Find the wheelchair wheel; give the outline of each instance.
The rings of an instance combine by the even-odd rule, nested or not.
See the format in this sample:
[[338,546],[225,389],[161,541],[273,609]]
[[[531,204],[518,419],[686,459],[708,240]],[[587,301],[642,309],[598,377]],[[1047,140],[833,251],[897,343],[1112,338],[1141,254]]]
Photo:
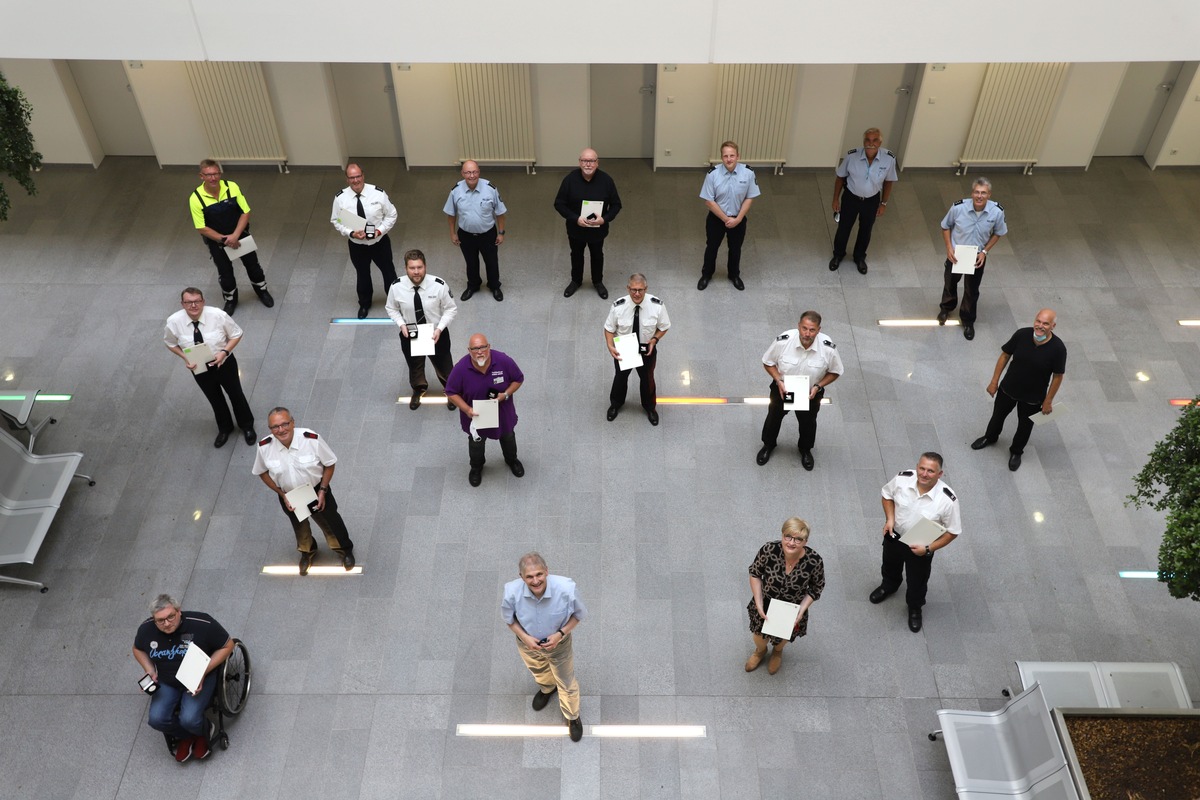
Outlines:
[[222,666],[221,677],[217,690],[222,712],[231,716],[239,714],[244,707],[250,690],[251,680],[251,661],[247,649],[239,639],[234,639],[234,648]]

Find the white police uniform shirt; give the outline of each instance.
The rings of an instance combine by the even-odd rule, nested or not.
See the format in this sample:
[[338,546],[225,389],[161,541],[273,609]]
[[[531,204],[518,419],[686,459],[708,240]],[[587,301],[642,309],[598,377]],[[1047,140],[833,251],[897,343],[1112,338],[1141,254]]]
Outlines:
[[466,180],[461,180],[451,190],[443,210],[446,215],[455,217],[458,228],[472,234],[484,234],[496,225],[496,216],[507,214],[507,209],[500,196],[499,190],[486,179],[480,178],[474,190],[468,187]]
[[[642,301],[638,318],[639,326],[639,341],[644,344],[655,335],[656,331],[666,331],[670,326],[669,316],[661,299],[647,293]],[[631,296],[627,295],[613,302],[604,325],[605,330],[618,336],[631,334],[634,314],[638,307],[632,300]]]
[[893,532],[901,536],[923,517],[931,520],[941,525],[954,535],[961,535],[962,530],[959,505],[953,492],[940,478],[927,493],[921,494],[917,486],[917,478],[915,470],[903,470],[882,488],[882,498],[894,501],[895,508],[895,521]]
[[869,198],[881,192],[884,183],[897,181],[896,159],[893,153],[886,149],[880,148],[873,162],[869,163],[863,148],[853,148],[843,158],[836,171],[837,176],[844,179],[847,189],[853,194],[861,198]]
[[818,332],[810,348],[803,348],[798,329],[792,329],[779,335],[772,343],[762,357],[762,364],[769,366],[775,366],[782,375],[807,375],[812,387],[829,372],[840,376],[844,371],[843,364],[834,344],[827,336]]
[[753,170],[739,162],[733,171],[728,170],[723,163],[713,168],[705,177],[699,197],[706,201],[714,201],[727,216],[736,217],[740,212],[742,204],[747,198],[752,199],[759,197],[761,193]]
[[273,481],[286,493],[304,485],[316,487],[320,483],[325,467],[337,463],[337,457],[322,438],[310,429],[295,427],[290,447],[286,447],[274,436],[269,436],[259,441],[252,473],[257,476],[268,472]]
[[[243,335],[243,331],[233,318],[220,309],[205,306],[199,317],[201,334],[215,356],[220,349],[224,349],[230,340],[239,338]],[[164,332],[164,343],[168,348],[175,346],[186,348],[193,346],[195,328],[186,310],[182,309],[172,314],[167,320]]]
[[446,329],[457,315],[457,306],[446,282],[441,278],[427,274],[419,286],[414,286],[408,275],[404,273],[390,289],[385,305],[386,314],[398,325],[416,324],[416,314],[413,299],[414,293],[419,292],[427,322],[434,325],[439,331]]
[[982,250],[992,235],[1002,236],[1007,233],[1007,228],[1004,208],[989,198],[982,212],[975,212],[972,198],[965,198],[954,203],[941,222],[941,229],[950,231],[952,245],[961,245],[976,246]]
[[377,243],[396,225],[398,212],[384,191],[371,184],[365,184],[361,196],[366,221],[376,227],[376,236],[372,239],[359,239],[350,235],[354,230],[340,223],[339,218],[344,212],[357,216],[357,197],[353,189],[347,187],[337,194],[333,202],[331,221],[337,231],[352,243],[369,246]]

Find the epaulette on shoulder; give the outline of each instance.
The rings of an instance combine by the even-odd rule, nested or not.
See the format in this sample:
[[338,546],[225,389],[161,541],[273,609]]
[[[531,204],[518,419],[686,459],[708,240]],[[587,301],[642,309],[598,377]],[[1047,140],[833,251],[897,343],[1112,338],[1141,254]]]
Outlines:
[[944,486],[943,489],[944,493],[953,501],[956,501],[957,499],[953,492],[949,488]]
[[[487,184],[499,194],[499,190],[498,186],[494,183],[487,180]],[[485,179],[481,179],[481,181],[485,181]]]
[[318,433],[311,431],[305,431],[304,436],[307,438],[313,439],[315,440],[319,438]]
[[650,299],[652,303],[661,305],[663,301],[659,298],[655,296],[651,296]]
[[832,341],[828,339],[823,339],[823,344],[828,347],[832,349],[836,349],[836,345]]
[[859,148],[853,148],[848,151],[847,150],[847,155],[851,155],[857,152]]
[[790,337],[790,333],[784,333],[777,336],[776,341],[787,341]]
[[996,207],[1000,209],[1002,211],[1004,211],[1004,207],[1000,204],[999,203],[995,203]]
[[269,444],[273,440],[273,436],[267,436],[259,441],[258,444],[260,447]]
[[622,297],[613,302],[613,307],[618,307],[625,303],[627,298],[626,297]]
[[951,204],[955,206],[960,205],[965,202],[965,199],[961,199]]
[[892,157],[895,158],[895,154],[891,151],[885,148],[881,148],[880,151],[882,153]]
[[442,285],[446,285],[444,280],[439,277],[434,276],[434,282]]
[[898,473],[898,476],[906,477],[910,477],[914,475],[914,470],[905,470]]
[[755,172],[754,171],[753,167],[749,165],[743,164],[742,166],[747,170],[751,172]]
[[718,168],[719,168],[724,165],[722,164],[716,164],[711,167],[710,172],[710,173],[715,172],[716,172]]

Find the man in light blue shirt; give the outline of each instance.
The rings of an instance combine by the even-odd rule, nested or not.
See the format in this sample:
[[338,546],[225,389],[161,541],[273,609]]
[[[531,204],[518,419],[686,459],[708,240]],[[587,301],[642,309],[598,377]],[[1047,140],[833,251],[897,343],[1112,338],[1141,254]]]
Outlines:
[[882,148],[882,134],[878,128],[871,128],[864,132],[863,146],[849,151],[837,168],[833,195],[832,206],[838,225],[834,241],[833,256],[829,263],[830,270],[837,270],[845,254],[851,230],[857,220],[859,228],[853,251],[853,260],[861,274],[866,274],[868,270],[866,255],[875,221],[885,213],[894,182],[897,180],[896,159],[890,151]]
[[958,311],[966,340],[973,340],[980,286],[989,251],[1007,231],[1004,207],[990,200],[991,182],[982,177],[973,181],[972,196],[955,202],[940,223],[947,255],[944,265],[944,288],[938,316],[938,324],[944,324],[949,314],[959,305],[957,287],[962,275],[951,271],[957,261],[954,252],[956,245],[978,246],[974,272],[966,276],[963,298]]
[[587,609],[577,595],[574,581],[563,576],[550,575],[544,559],[535,551],[521,557],[518,563],[520,579],[505,583],[501,610],[504,622],[516,635],[520,656],[540,687],[533,699],[532,707],[536,712],[545,708],[551,695],[558,691],[560,707],[572,741],[578,742],[582,737],[579,686],[574,674],[571,632],[587,615]]
[[709,213],[706,219],[706,246],[701,277],[697,285],[697,290],[705,290],[715,271],[717,254],[722,240],[728,238],[728,278],[739,291],[744,290],[744,284],[740,277],[740,261],[741,249],[746,233],[747,222],[746,215],[754,198],[761,194],[753,170],[739,163],[739,151],[736,142],[726,141],[720,147],[722,165],[713,168],[705,178],[699,197],[704,200]]
[[451,242],[460,248],[466,262],[467,285],[460,299],[465,302],[482,288],[479,264],[481,254],[486,267],[488,287],[497,301],[503,301],[498,266],[498,246],[504,242],[506,208],[496,187],[480,177],[480,169],[475,161],[468,160],[463,163],[461,170],[463,179],[452,188],[443,210],[449,221]]

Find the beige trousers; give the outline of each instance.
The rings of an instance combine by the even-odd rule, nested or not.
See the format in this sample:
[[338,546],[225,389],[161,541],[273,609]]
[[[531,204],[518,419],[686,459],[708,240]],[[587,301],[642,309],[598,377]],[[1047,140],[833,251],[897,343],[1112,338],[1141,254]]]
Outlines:
[[530,649],[518,637],[517,644],[522,659],[543,692],[549,693],[557,687],[561,712],[567,720],[577,719],[580,714],[580,696],[578,683],[574,674],[572,640],[569,633],[559,644],[550,650]]

